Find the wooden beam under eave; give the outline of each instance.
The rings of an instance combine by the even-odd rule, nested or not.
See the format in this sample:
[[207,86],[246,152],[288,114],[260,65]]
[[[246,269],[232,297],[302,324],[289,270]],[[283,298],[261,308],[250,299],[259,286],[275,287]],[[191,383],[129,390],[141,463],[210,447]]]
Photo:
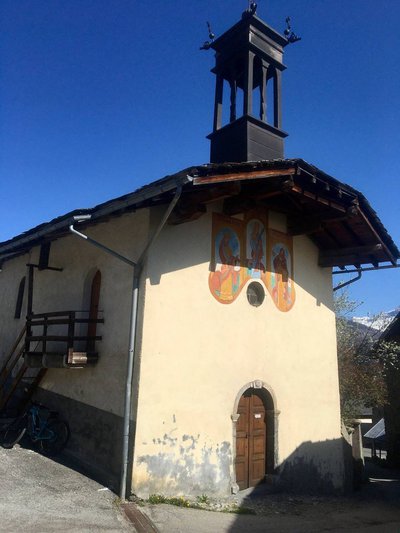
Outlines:
[[357,212],[358,212],[356,207],[352,206],[347,209],[346,215],[336,217],[324,218],[320,215],[312,216],[297,216],[291,217],[288,221],[288,233],[293,236],[304,235],[308,235],[326,230],[327,228],[340,222],[346,221],[350,218],[356,216]]
[[292,177],[284,176],[280,176],[278,177],[274,177],[268,180],[247,182],[233,182],[237,184],[241,183],[241,194],[256,201],[273,197],[278,196],[291,189],[294,185]]
[[337,267],[349,265],[359,265],[362,263],[370,263],[373,261],[370,256],[375,256],[375,254],[382,252],[383,248],[381,244],[374,245],[359,246],[326,250],[321,250],[319,254],[319,259],[318,263],[320,267],[330,267],[337,266]]
[[260,206],[265,207],[264,202],[270,199],[282,196],[292,189],[294,185],[293,179],[291,177],[281,182],[274,190],[270,187],[263,188],[262,186],[260,191],[258,187],[253,190],[242,189],[242,194],[225,199],[223,210],[224,214],[232,216],[257,207]]
[[296,185],[291,189],[291,193],[293,193],[304,199],[304,201],[311,200],[317,203],[338,211],[344,213],[346,212],[346,207],[328,198],[317,193],[312,192]]
[[361,264],[368,264],[372,262],[368,255],[366,258],[361,256],[353,254],[355,255],[343,256],[332,256],[328,257],[320,258],[319,259],[318,265],[323,268],[331,267],[343,268],[351,265],[359,269]]
[[196,204],[207,203],[240,194],[241,190],[241,184],[238,182],[229,182],[227,183],[221,183],[211,187],[199,187],[183,193],[180,199],[177,207],[179,208],[181,204]]
[[363,219],[377,239],[381,242],[384,250],[388,256],[389,260],[394,266],[397,264],[397,260],[391,252],[386,244],[384,244],[381,238],[378,233],[372,225],[368,218],[366,216],[360,208],[359,212]]
[[255,208],[257,204],[256,200],[247,196],[243,195],[240,195],[224,199],[223,208],[223,213],[228,216],[233,216]]
[[221,183],[242,180],[240,181],[257,179],[278,177],[283,176],[290,175],[292,176],[296,174],[296,168],[289,168],[287,169],[277,170],[277,169],[254,171],[245,172],[241,172],[226,174],[219,174],[215,175],[198,177],[194,178],[193,183],[195,185],[209,184],[216,183]]

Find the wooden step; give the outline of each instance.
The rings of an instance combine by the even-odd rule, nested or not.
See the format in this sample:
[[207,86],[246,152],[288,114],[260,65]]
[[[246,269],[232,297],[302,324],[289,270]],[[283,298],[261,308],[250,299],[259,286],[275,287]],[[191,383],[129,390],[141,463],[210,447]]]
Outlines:
[[97,363],[98,358],[98,354],[94,352],[83,352],[71,351],[67,354],[58,352],[46,352],[47,353],[37,352],[27,352],[24,357],[26,366],[29,368],[82,368],[87,366],[91,366]]
[[95,341],[99,340],[103,340],[101,336],[80,336],[50,335],[33,335],[29,336],[26,336],[26,341],[29,342],[44,342],[42,341],[49,342],[51,341],[56,342],[67,342],[71,340],[76,341],[82,341],[93,340]]

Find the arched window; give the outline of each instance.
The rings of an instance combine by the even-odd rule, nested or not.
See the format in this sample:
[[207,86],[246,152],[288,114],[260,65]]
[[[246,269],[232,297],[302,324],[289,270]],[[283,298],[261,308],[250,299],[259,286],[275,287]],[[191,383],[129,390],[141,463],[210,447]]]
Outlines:
[[21,316],[23,300],[24,295],[25,283],[25,275],[21,280],[19,285],[17,298],[14,317],[15,319],[19,319]]
[[[92,278],[90,298],[89,319],[94,320],[98,319],[99,305],[100,296],[101,280],[101,274],[100,270],[97,270]],[[88,324],[88,331],[87,333],[88,337],[96,337],[97,322],[93,322]],[[94,339],[88,339],[87,346],[87,352],[93,351],[95,343]]]

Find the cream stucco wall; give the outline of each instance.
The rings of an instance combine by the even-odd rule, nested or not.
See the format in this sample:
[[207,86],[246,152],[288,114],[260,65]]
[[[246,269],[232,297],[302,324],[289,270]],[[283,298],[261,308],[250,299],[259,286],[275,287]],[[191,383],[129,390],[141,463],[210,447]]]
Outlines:
[[[106,324],[98,326],[98,334],[103,335],[103,340],[96,345],[99,355],[97,366],[80,369],[49,369],[40,386],[44,389],[122,417],[123,411],[131,295],[132,287],[132,268],[74,235],[69,235],[52,242],[49,266],[63,267],[63,272],[35,269],[33,308],[35,313],[70,310],[87,310],[90,302],[90,287],[94,273],[99,269],[102,275],[99,307]],[[38,263],[39,247],[34,247],[30,253],[5,263],[0,274],[0,288],[2,303],[0,310],[0,339],[1,359],[8,352],[24,322],[26,311],[27,282],[25,288],[24,305],[20,321],[13,318],[20,279],[27,274],[26,262]],[[136,213],[129,214],[113,219],[111,223],[102,223],[86,229],[85,233],[133,260],[137,259],[148,240],[149,210],[142,210]]]
[[[235,400],[245,385],[259,379],[271,391],[276,401],[276,464],[284,465],[290,477],[303,476],[305,467],[334,488],[340,487],[343,478],[340,432],[335,330],[330,270],[317,267],[318,251],[307,237],[294,239],[294,275],[296,286],[296,303],[291,311],[283,313],[276,308],[268,293],[260,308],[249,306],[244,289],[234,303],[223,306],[212,297],[208,285],[211,245],[212,211],[220,211],[220,204],[215,204],[207,214],[196,221],[176,226],[167,226],[152,247],[143,274],[135,369],[139,390],[133,472],[133,491],[143,496],[151,492],[176,493],[229,492],[235,476],[233,462],[235,451],[232,418]],[[34,312],[88,308],[91,277],[98,268],[102,274],[100,305],[106,323],[97,330],[104,338],[98,345],[100,359],[95,367],[80,370],[50,369],[40,387],[47,391],[119,417],[123,411],[132,275],[130,267],[74,236],[68,235],[52,243],[50,265],[64,268],[63,272],[35,271]],[[132,259],[137,259],[163,210],[141,210],[86,229],[86,233]],[[0,309],[0,357],[4,357],[23,324],[24,310],[20,321],[13,318],[19,282],[26,273],[26,263],[38,261],[39,250],[37,246],[30,253],[5,263],[0,274],[0,291],[3,304]],[[285,217],[269,213],[270,228],[285,231]],[[106,438],[121,439],[107,430]],[[100,447],[103,436],[99,434],[95,447]],[[109,451],[104,450],[105,468]]]
[[[27,269],[26,264],[30,259],[29,253],[2,264],[0,275],[0,294],[1,298],[0,313],[0,364],[7,355],[18,335],[23,327],[25,322],[25,318],[27,283]],[[24,276],[26,276],[25,292],[24,297],[22,310],[20,319],[15,319],[14,316],[16,305],[19,286],[21,281]]]
[[[286,465],[289,472],[302,460],[334,488],[340,488],[343,482],[335,327],[335,320],[332,308],[331,271],[317,267],[318,250],[307,237],[294,238],[294,277],[296,285],[296,303],[291,311],[284,313],[277,309],[268,293],[262,305],[256,308],[249,305],[244,289],[233,304],[224,305],[213,299],[208,286],[211,246],[211,212],[199,220],[174,227],[168,226],[149,254],[145,300],[145,313],[141,351],[140,378],[133,486],[134,492],[143,495],[154,492],[175,493],[228,492],[234,476],[233,463],[234,450],[231,417],[236,396],[245,384],[258,380],[268,385],[276,399],[275,409],[280,412],[277,433],[277,463]],[[269,214],[270,228],[284,230],[285,221],[282,216]]]

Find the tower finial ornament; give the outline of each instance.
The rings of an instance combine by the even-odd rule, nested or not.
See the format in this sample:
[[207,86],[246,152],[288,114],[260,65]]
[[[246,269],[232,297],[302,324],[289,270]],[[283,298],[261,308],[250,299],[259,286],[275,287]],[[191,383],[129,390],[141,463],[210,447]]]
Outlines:
[[297,42],[297,41],[301,40],[301,37],[297,36],[292,30],[291,25],[291,20],[289,16],[286,19],[286,29],[284,30],[284,34],[288,41],[288,44]]
[[242,13],[242,18],[245,18],[250,17],[254,15],[256,15],[257,5],[257,3],[251,0],[248,0],[248,6],[246,10]]
[[206,50],[210,49],[211,46],[214,41],[215,37],[215,35],[212,30],[211,27],[210,22],[206,21],[208,22],[206,22],[209,34],[209,41],[205,41],[201,47],[200,46],[200,50]]
[[257,3],[253,1],[249,0],[248,5],[248,12],[253,15],[254,14],[256,14],[257,7]]

